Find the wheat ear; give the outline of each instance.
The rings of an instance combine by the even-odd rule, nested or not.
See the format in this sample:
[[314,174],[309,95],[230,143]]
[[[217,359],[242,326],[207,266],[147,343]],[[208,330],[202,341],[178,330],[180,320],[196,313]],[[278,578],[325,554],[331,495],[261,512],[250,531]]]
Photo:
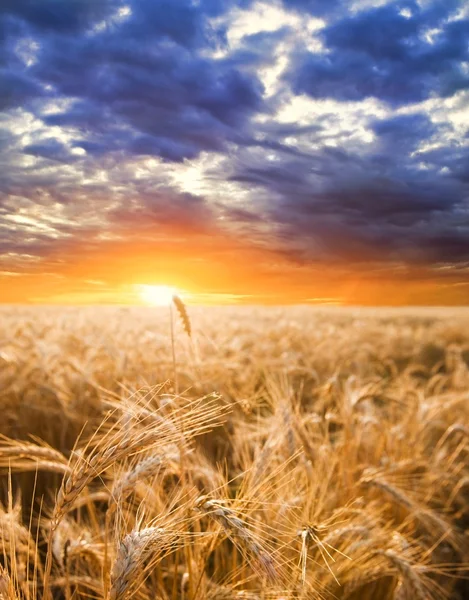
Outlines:
[[135,489],[136,484],[140,481],[156,474],[169,458],[176,458],[175,453],[173,456],[157,455],[148,456],[139,461],[130,469],[124,472],[115,482],[112,488],[111,495],[112,504],[109,509],[111,514],[116,508],[118,503],[121,504],[130,496]]
[[236,540],[240,540],[243,544],[255,557],[262,570],[271,581],[277,579],[277,574],[274,565],[274,561],[272,557],[260,544],[245,522],[236,515],[235,511],[224,504],[223,500],[217,500],[211,499],[206,496],[201,496],[196,501],[195,508],[203,512],[220,525],[228,537],[236,544]]
[[386,551],[379,551],[378,553],[386,557],[396,569],[403,580],[406,586],[412,594],[415,600],[428,600],[428,595],[421,580],[408,561],[399,556],[393,551],[388,550]]
[[145,562],[151,557],[153,566],[169,550],[176,547],[177,535],[173,532],[169,532],[165,529],[160,527],[147,527],[141,530],[134,530],[122,539],[119,544],[115,561],[111,573],[111,586],[108,600],[124,600],[134,594],[138,588],[145,570]]
[[172,300],[176,308],[179,315],[185,331],[188,336],[191,337],[192,333],[191,323],[189,315],[186,306],[182,300],[178,295],[173,295]]

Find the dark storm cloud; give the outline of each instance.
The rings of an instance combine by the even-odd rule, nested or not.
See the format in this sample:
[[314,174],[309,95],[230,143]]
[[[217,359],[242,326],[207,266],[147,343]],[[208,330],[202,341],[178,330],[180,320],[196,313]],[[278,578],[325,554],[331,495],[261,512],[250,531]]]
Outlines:
[[63,144],[53,138],[49,138],[40,143],[31,144],[23,148],[24,153],[39,157],[62,162],[66,162],[71,160],[67,147]]
[[47,114],[42,116],[43,121],[48,125],[55,126],[74,127],[81,130],[85,133],[90,132],[101,132],[105,133],[112,125],[112,117],[111,112],[107,107],[85,100],[77,100],[71,104],[65,112]]
[[142,155],[157,155],[170,161],[176,162],[181,161],[186,158],[195,158],[198,154],[200,150],[197,145],[188,143],[183,143],[163,137],[161,138],[143,135],[136,138],[127,146],[127,150],[133,154]]
[[5,110],[26,104],[31,99],[41,96],[43,91],[38,82],[24,74],[20,72],[15,72],[10,69],[0,69],[0,110]]
[[[340,0],[279,0],[274,4],[290,13],[273,31],[248,32],[231,48],[229,30],[238,9],[249,10],[257,3],[252,0],[67,0],[4,0],[0,7],[0,108],[6,115],[0,123],[0,254],[11,251],[44,255],[51,244],[69,244],[71,239],[93,239],[104,231],[126,235],[162,228],[207,234],[224,228],[248,227],[253,244],[257,240],[301,264],[321,260],[435,262],[457,263],[469,260],[469,227],[468,210],[469,154],[466,129],[456,130],[440,109],[438,122],[424,107],[411,106],[427,99],[452,98],[453,107],[468,100],[461,92],[469,88],[469,76],[464,65],[469,59],[469,21],[457,13],[461,1],[395,2],[364,9]],[[276,118],[276,110],[301,93],[313,99],[338,101],[316,119]],[[216,153],[216,161],[203,172],[204,194],[182,192],[173,174],[206,153]],[[324,47],[316,53],[292,27],[295,16],[324,18],[324,28],[313,31]],[[266,70],[280,66],[280,86],[276,93],[267,99],[263,83]],[[59,206],[62,217],[40,221]],[[156,167],[145,167],[147,157],[157,158]],[[31,225],[22,217],[33,214]]]
[[[469,259],[469,222],[460,220],[450,209],[442,207],[435,198],[430,196],[422,199],[423,190],[418,188],[391,192],[377,182],[374,186],[369,184],[359,185],[347,190],[328,190],[318,198],[308,200],[304,197],[292,206],[289,202],[276,204],[274,217],[280,225],[280,235],[285,250],[291,255],[296,254],[303,263],[331,261],[368,264],[370,260],[384,264],[399,261],[409,265],[424,265],[434,262],[458,263]],[[444,188],[440,188],[439,193],[449,193]]]
[[463,67],[463,62],[468,60],[469,20],[461,18],[447,22],[455,8],[461,8],[460,2],[436,2],[427,9],[423,9],[415,2],[400,3],[395,2],[347,16],[325,27],[321,35],[328,53],[299,53],[290,75],[293,88],[297,93],[305,93],[315,98],[333,98],[343,101],[357,101],[374,96],[395,106],[422,101],[434,95],[450,96],[459,90],[469,88],[469,76]]
[[2,0],[1,9],[3,13],[20,19],[40,30],[47,32],[61,32],[69,34],[77,33],[84,30],[95,22],[107,16],[121,4],[112,0],[68,0],[64,2],[60,0],[20,0]]
[[433,168],[438,168],[446,173],[446,178],[450,177],[459,182],[466,193],[466,199],[469,195],[469,191],[466,186],[469,184],[469,146],[461,144],[455,144],[454,146],[440,147],[419,152],[418,156]]
[[409,115],[400,115],[392,117],[388,119],[375,120],[371,125],[373,131],[379,137],[381,142],[386,146],[402,146],[403,143],[407,150],[411,150],[418,146],[422,140],[428,139],[437,132],[437,126],[433,124],[428,115],[420,113],[416,113]]
[[[80,128],[86,131],[89,143],[101,148],[109,143],[108,151],[114,151],[117,144],[110,142],[115,132],[118,139],[121,127],[132,128],[123,150],[155,154],[174,161],[194,157],[203,150],[221,150],[226,142],[235,140],[241,133],[251,115],[262,109],[262,86],[254,74],[248,74],[231,64],[203,57],[199,51],[222,46],[226,42],[223,29],[212,26],[209,18],[242,3],[193,2],[189,0],[140,0],[131,4],[131,15],[118,15],[118,9],[124,5],[115,1],[101,3],[81,1],[65,3],[60,0],[48,0],[40,5],[32,2],[8,3],[2,6],[3,20],[14,17],[21,21],[38,43],[36,61],[27,71],[3,72],[0,101],[4,108],[21,106],[44,93],[44,86],[52,86],[54,96],[75,98],[66,110],[44,116],[45,123]],[[96,32],[91,29],[105,17],[111,18],[111,24]]]
[[[352,152],[337,147],[312,151],[309,157],[279,157],[273,162],[263,157],[237,164],[231,175],[232,180],[259,190],[267,190],[267,200],[263,208],[268,221],[275,223],[279,241],[284,253],[302,263],[329,260],[367,262],[375,255],[383,262],[402,261],[409,264],[444,261],[456,263],[469,260],[469,215],[468,188],[460,183],[457,176],[469,154],[467,150],[451,151],[451,144],[441,146],[438,151],[418,152],[417,148],[434,137],[454,133],[449,125],[435,125],[423,112],[382,119],[371,119],[369,125],[376,139],[364,150]],[[287,126],[284,131],[287,136],[293,134]]]
[[[133,131],[155,137],[153,154],[161,147],[161,156],[174,156],[175,161],[193,157],[203,150],[221,150],[226,141],[235,140],[251,115],[262,109],[262,87],[255,76],[245,74],[235,68],[202,58],[174,43],[151,41],[148,46],[124,28],[108,40],[78,41],[57,39],[45,44],[40,61],[33,70],[38,78],[54,85],[60,94],[80,98],[77,106],[72,105],[68,111],[46,117],[49,123],[88,126],[91,141],[104,144],[105,140],[98,136],[105,125],[108,132],[123,125],[132,127]],[[142,141],[132,143],[134,151]]]

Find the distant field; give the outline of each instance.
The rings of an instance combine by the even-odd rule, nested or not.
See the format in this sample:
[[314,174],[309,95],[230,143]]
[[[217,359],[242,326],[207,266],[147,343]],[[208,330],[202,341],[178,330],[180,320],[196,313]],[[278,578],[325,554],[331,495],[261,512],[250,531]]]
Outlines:
[[169,309],[24,307],[3,306],[0,315],[0,599],[140,599],[144,600],[325,599],[381,600],[469,599],[469,309],[355,309],[298,307],[284,308],[188,308],[193,337],[187,334],[174,306],[174,363]]

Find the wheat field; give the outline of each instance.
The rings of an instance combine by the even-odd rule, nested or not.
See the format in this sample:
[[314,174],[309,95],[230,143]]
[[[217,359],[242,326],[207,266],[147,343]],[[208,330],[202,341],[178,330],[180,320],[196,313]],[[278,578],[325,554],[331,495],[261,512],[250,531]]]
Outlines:
[[231,308],[188,308],[191,337],[177,310],[141,308],[6,307],[0,308],[0,599],[109,599],[174,600],[297,599],[382,600],[464,599],[469,597],[469,310],[458,309]]

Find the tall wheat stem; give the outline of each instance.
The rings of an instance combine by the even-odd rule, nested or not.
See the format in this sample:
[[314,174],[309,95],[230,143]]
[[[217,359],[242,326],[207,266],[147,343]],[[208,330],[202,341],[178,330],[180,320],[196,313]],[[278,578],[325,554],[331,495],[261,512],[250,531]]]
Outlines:
[[175,340],[174,328],[173,305],[173,301],[171,301],[169,306],[170,312],[170,323],[171,341],[172,355],[173,369],[174,383],[175,393],[177,396],[179,391],[178,386],[177,367],[176,363]]

